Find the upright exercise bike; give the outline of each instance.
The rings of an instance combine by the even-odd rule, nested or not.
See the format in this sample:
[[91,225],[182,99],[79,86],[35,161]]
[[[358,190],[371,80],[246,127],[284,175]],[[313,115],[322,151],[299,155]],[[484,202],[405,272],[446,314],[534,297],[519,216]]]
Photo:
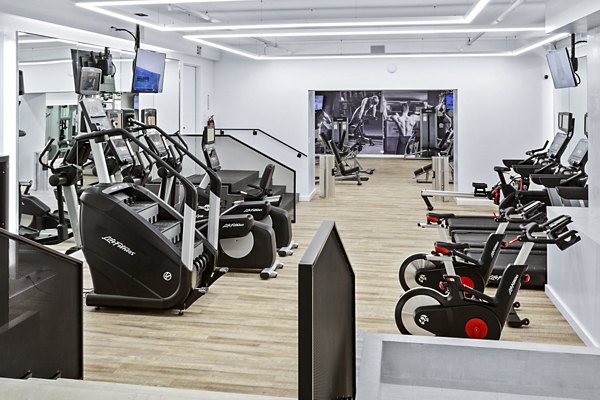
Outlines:
[[515,263],[508,266],[503,275],[495,296],[491,297],[462,283],[461,277],[456,275],[451,263],[444,263],[447,269],[443,284],[445,291],[444,295],[435,289],[422,287],[409,290],[401,296],[396,306],[395,317],[397,326],[402,334],[498,340],[513,305],[522,282],[527,279],[527,259],[535,243],[554,244],[561,250],[565,250],[581,240],[576,231],[567,229],[572,221],[570,217],[564,215],[542,224],[532,223],[523,227],[524,233],[515,239],[523,243]]

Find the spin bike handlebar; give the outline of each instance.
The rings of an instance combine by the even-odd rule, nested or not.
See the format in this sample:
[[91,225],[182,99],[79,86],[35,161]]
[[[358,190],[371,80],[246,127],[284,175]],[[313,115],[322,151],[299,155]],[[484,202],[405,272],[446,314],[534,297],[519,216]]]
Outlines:
[[526,152],[526,155],[531,156],[537,155],[535,154],[539,152],[545,151],[549,143],[549,142],[547,139],[543,147],[542,148],[530,150]]
[[[572,221],[571,217],[566,215],[562,215],[544,224],[531,223],[524,227],[525,235],[520,236],[519,240],[533,243],[546,244],[556,244],[561,250],[565,250],[580,241],[581,239],[577,231],[567,229],[568,226]],[[535,233],[545,232],[546,237],[541,237]]]

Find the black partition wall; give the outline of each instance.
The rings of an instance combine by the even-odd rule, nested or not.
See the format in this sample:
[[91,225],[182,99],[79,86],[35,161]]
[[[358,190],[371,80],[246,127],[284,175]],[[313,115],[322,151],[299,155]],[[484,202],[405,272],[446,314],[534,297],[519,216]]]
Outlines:
[[355,278],[353,270],[334,222],[325,220],[299,263],[299,388],[298,399],[305,400],[354,399],[356,394],[356,373]]
[[0,156],[0,228],[6,229],[8,224],[8,211],[9,189],[9,183],[8,168],[9,158],[6,156]]
[[30,377],[48,379],[56,378],[83,379],[83,363],[82,262],[42,246],[34,242],[0,229],[0,377],[13,378],[23,378]]

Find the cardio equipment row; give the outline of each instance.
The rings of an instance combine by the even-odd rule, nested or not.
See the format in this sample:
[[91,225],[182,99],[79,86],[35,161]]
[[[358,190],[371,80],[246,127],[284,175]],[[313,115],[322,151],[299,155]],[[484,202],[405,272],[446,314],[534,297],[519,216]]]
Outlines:
[[[566,214],[548,221],[545,208],[550,205],[571,206],[587,206],[587,178],[585,167],[588,158],[587,115],[584,119],[586,137],[578,141],[565,166],[560,162],[574,133],[575,121],[571,113],[559,113],[559,129],[549,149],[547,142],[542,148],[526,151],[526,158],[515,160],[503,160],[503,165],[493,168],[499,175],[501,181],[488,192],[486,184],[474,183],[474,197],[481,197],[482,190],[499,205],[499,212],[493,216],[459,216],[449,213],[427,213],[425,223],[417,224],[423,228],[437,229],[440,237],[431,253],[418,253],[407,258],[401,265],[399,271],[400,286],[406,291],[398,301],[395,314],[397,327],[404,334],[430,335],[485,339],[499,339],[505,323],[512,327],[528,326],[531,321],[519,317],[515,311],[521,306],[515,299],[520,288],[543,288],[546,282],[546,248],[553,244],[563,251],[580,241],[579,233],[569,228],[572,219]],[[433,208],[429,199],[434,193],[423,191],[422,196],[429,209]],[[485,294],[486,286],[498,286],[493,297]],[[459,192],[447,192],[449,197],[468,197]],[[436,197],[445,192],[435,192]],[[536,190],[535,185],[545,186]]]

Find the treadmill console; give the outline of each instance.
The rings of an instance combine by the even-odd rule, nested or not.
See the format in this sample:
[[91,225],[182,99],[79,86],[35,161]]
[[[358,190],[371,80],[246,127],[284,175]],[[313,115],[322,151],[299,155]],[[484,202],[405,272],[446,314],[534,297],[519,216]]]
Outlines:
[[558,132],[555,136],[553,141],[547,153],[550,158],[558,158],[564,151],[569,141],[569,137],[567,133],[563,132]]
[[112,129],[113,126],[107,115],[100,98],[84,98],[80,103],[80,104],[85,122],[90,132],[95,132]]
[[588,156],[588,139],[581,139],[577,144],[577,145],[571,154],[568,161],[570,165],[574,167],[578,167],[586,164]]

